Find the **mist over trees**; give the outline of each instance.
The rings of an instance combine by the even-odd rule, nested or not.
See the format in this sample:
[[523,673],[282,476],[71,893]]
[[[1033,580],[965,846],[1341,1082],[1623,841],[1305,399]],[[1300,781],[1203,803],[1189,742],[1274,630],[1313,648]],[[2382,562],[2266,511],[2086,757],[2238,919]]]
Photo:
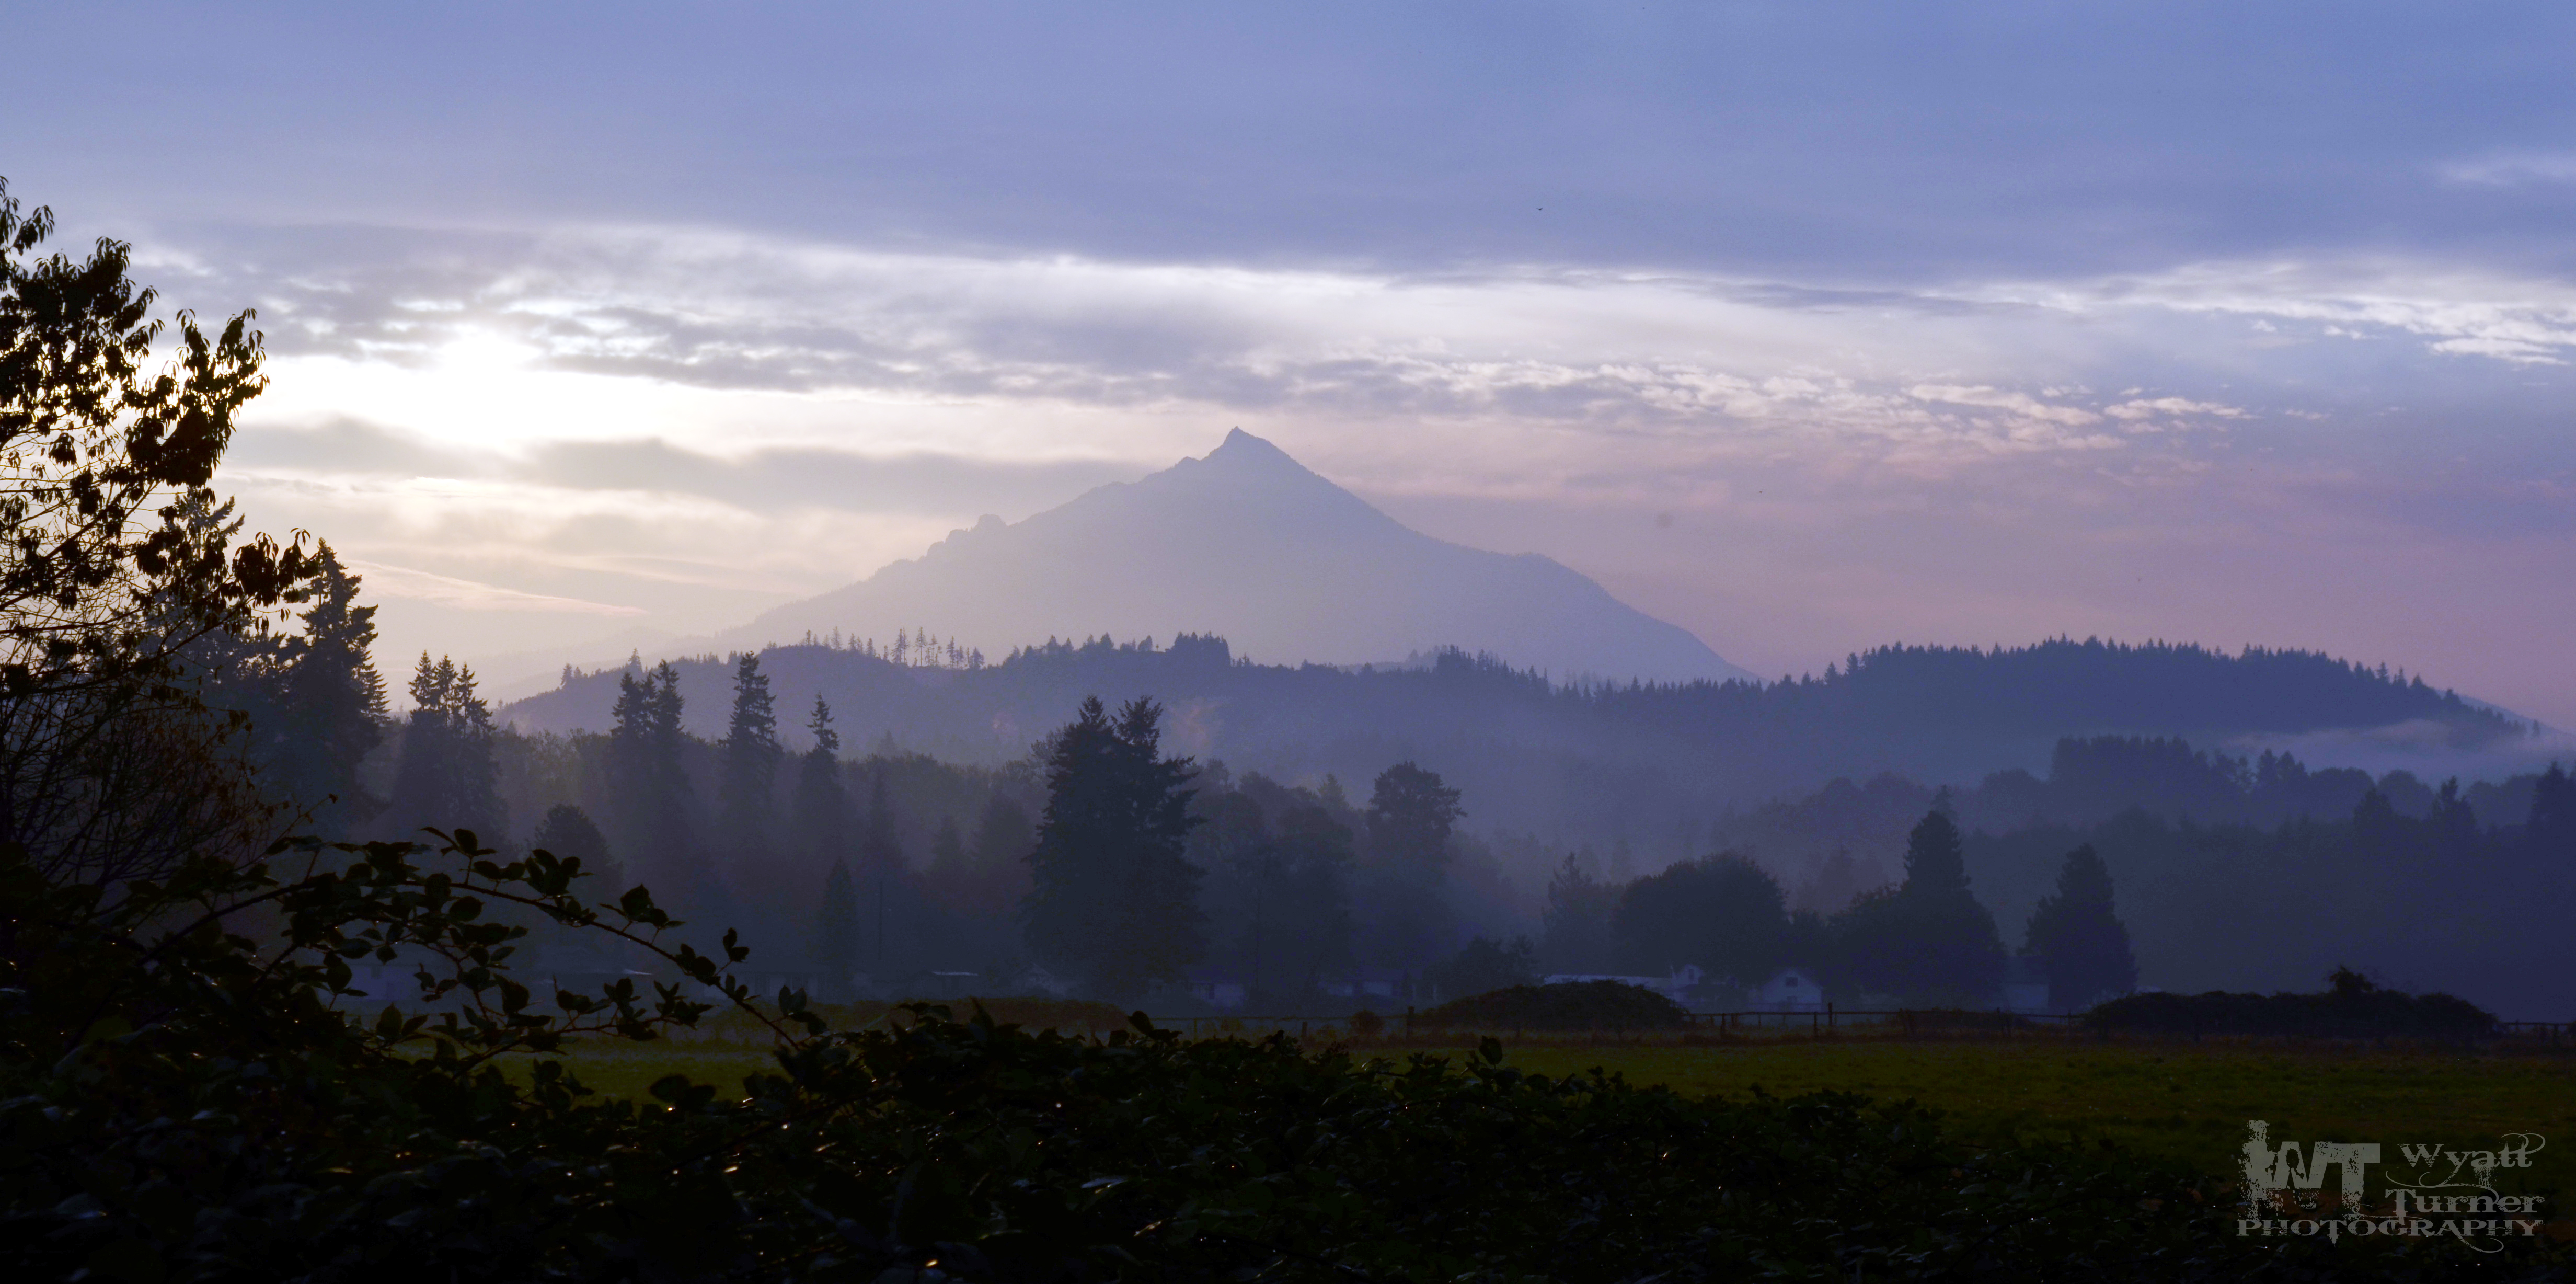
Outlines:
[[[2180,738],[2199,745],[2405,723],[2414,737],[2465,752],[2507,753],[2529,744],[2524,724],[2405,678],[2317,655],[2063,641],[1991,653],[1895,647],[1860,654],[1822,677],[1766,684],[1566,685],[1491,658],[1444,652],[1385,668],[1258,664],[1234,656],[1221,637],[1063,642],[1025,648],[975,669],[900,664],[864,643],[771,646],[760,655],[784,705],[826,698],[867,747],[886,737],[903,750],[986,767],[1009,763],[1091,693],[1141,693],[1163,705],[1191,755],[1286,780],[1366,782],[1395,761],[1431,763],[1470,800],[1478,830],[1528,831],[1607,853],[1621,835],[1658,865],[1728,845],[1707,840],[1711,817],[1846,777],[1863,782],[1881,773],[1967,785],[2003,768],[2048,769],[2055,744],[2070,735]],[[498,713],[526,732],[604,729],[617,695],[618,671],[572,674],[559,689],[515,702]],[[732,661],[709,656],[674,660],[700,737],[721,736]],[[2063,712],[2021,690],[2025,680],[2078,693]]]
[[[187,337],[176,380],[143,388],[131,356],[153,331],[112,244],[84,264],[12,265],[11,339],[75,391],[46,422],[61,443],[19,461],[17,523],[53,553],[17,566],[0,822],[60,870],[226,843],[245,850],[287,824],[337,838],[467,829],[508,852],[555,844],[840,985],[881,990],[944,974],[1131,996],[1211,993],[1222,982],[1277,1005],[1352,998],[1363,982],[1413,995],[1451,978],[1696,969],[1740,990],[1780,965],[1818,968],[1855,993],[1984,1003],[2014,941],[2064,1003],[2141,984],[2303,984],[2338,961],[2478,992],[2550,947],[2466,940],[2466,923],[2539,923],[2567,905],[2576,796],[2563,770],[2466,785],[2201,749],[2185,738],[2408,723],[2457,744],[2513,744],[2524,726],[2416,679],[2306,653],[2061,641],[2001,650],[1884,647],[1783,683],[1571,684],[1449,651],[1382,668],[1250,664],[1213,636],[1028,646],[999,661],[925,632],[892,646],[817,643],[568,674],[560,690],[496,710],[471,667],[423,653],[390,717],[360,584],[331,551],[262,543],[204,486],[234,410],[258,387],[257,338],[240,323]],[[2467,868],[2511,902],[2484,918],[2428,870]],[[2318,958],[2359,931],[2379,958]],[[1944,800],[1930,782],[1974,779]],[[2517,982],[2536,1004],[2554,983]]]

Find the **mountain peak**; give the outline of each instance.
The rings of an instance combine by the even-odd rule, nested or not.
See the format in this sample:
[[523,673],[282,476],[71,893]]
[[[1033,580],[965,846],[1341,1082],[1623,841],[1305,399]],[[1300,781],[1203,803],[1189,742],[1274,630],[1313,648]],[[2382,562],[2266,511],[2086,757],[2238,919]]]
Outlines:
[[956,633],[993,653],[1044,638],[1214,633],[1229,638],[1238,654],[1333,663],[1387,661],[1446,645],[1493,653],[1558,674],[1676,679],[1742,676],[1695,636],[1619,603],[1593,581],[1543,557],[1481,552],[1414,532],[1258,436],[1236,428],[1212,451],[1136,481],[1105,486],[1015,524],[986,523],[938,545],[923,559],[895,563],[860,583],[767,613],[744,632],[764,640],[840,630],[867,637],[909,622]]
[[1273,443],[1236,427],[1232,429],[1220,445],[1195,463],[1216,466],[1227,471],[1249,471],[1276,472],[1301,476],[1314,476],[1311,471]]
[[1293,462],[1287,454],[1268,440],[1249,433],[1235,426],[1211,454],[1211,458],[1221,455],[1260,455]]

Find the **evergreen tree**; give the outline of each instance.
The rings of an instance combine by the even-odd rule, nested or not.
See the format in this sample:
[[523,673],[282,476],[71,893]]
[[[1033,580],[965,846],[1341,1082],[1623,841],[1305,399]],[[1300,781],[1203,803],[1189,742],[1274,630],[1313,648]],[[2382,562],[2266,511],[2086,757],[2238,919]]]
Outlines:
[[1376,778],[1366,815],[1372,856],[1379,863],[1435,875],[1447,865],[1450,857],[1449,843],[1457,820],[1463,815],[1459,790],[1447,787],[1439,775],[1408,761],[1389,767]]
[[1951,811],[1949,790],[1943,789],[1936,797],[1933,807],[1912,831],[1904,861],[1903,891],[1922,900],[1950,899],[1969,894],[1969,879],[1965,869],[1962,837]]
[[723,771],[720,813],[728,840],[740,848],[764,847],[769,832],[778,761],[783,753],[778,741],[773,696],[756,654],[745,653],[738,657],[734,682],[734,700],[723,750]]
[[846,860],[834,860],[825,879],[814,931],[813,955],[835,988],[846,986],[859,970],[863,938],[860,909],[851,870]]
[[867,937],[874,949],[868,956],[872,969],[883,972],[898,959],[914,956],[914,949],[895,950],[888,937],[898,928],[917,945],[922,927],[919,912],[925,900],[902,847],[898,818],[889,797],[888,764],[879,759],[872,770],[868,811],[860,822],[854,875],[872,913]]
[[1256,1006],[1275,1011],[1304,1011],[1321,997],[1323,983],[1345,972],[1352,959],[1354,828],[1327,806],[1318,791],[1284,786],[1252,772],[1236,783],[1221,762],[1200,769],[1192,811],[1202,822],[1188,840],[1188,859],[1209,873],[1202,899],[1210,918],[1211,958],[1244,978]]
[[1366,952],[1382,965],[1411,968],[1428,965],[1445,953],[1450,935],[1450,917],[1444,891],[1445,873],[1451,857],[1450,840],[1461,811],[1458,790],[1447,787],[1440,776],[1408,761],[1389,767],[1376,778],[1366,816],[1371,862],[1363,872],[1361,900],[1372,909]]
[[532,836],[531,846],[565,860],[579,859],[582,870],[596,881],[585,885],[591,899],[615,899],[628,886],[622,865],[616,860],[606,837],[582,808],[567,804],[556,804],[545,813]]
[[2536,781],[2524,834],[2526,844],[2533,854],[2553,863],[2562,871],[2576,871],[2576,781],[2560,763],[2554,762]]
[[791,805],[792,847],[810,868],[821,869],[844,859],[849,851],[851,821],[848,796],[840,778],[839,737],[832,725],[832,714],[826,701],[818,695],[808,726],[816,743],[801,757]]
[[635,872],[696,902],[696,909],[708,908],[705,899],[716,890],[713,878],[697,856],[692,815],[693,794],[683,762],[682,702],[675,669],[665,660],[639,679],[631,670],[621,675],[607,754],[617,845],[642,867]]
[[1157,981],[1178,979],[1182,968],[1205,953],[1204,917],[1195,900],[1202,872],[1183,857],[1184,844],[1197,819],[1189,814],[1191,763],[1159,756],[1159,706],[1142,697],[1126,705],[1114,723],[1096,696],[1085,699],[1075,720],[1055,733],[1048,763],[1049,798],[1030,860],[1032,887],[1021,914],[1028,943],[1041,962],[1075,976],[1093,993],[1125,1000]]
[[1030,889],[1028,858],[1036,842],[1035,830],[1026,809],[998,791],[986,803],[979,816],[968,848],[966,877],[951,891],[952,903],[965,912],[980,916],[1003,915],[1022,902]]
[[865,877],[886,878],[909,868],[899,835],[898,818],[889,798],[887,764],[880,759],[870,774],[870,796],[867,812],[861,824],[858,849],[858,872]]
[[2048,977],[2051,1009],[2061,1012],[2081,1010],[2107,998],[2122,996],[2136,989],[2136,967],[2127,930],[2114,913],[2112,876],[2090,844],[2072,850],[2061,869],[2054,894],[2040,901],[2029,922],[2023,954],[2036,958]]
[[506,809],[498,793],[498,767],[495,755],[495,731],[486,702],[477,694],[473,671],[445,657],[433,664],[424,651],[408,689],[414,707],[407,716],[389,811],[399,835],[410,836],[421,828],[470,829],[489,844],[497,844],[506,830]]
[[319,544],[314,560],[318,571],[310,606],[302,613],[303,633],[283,644],[274,717],[263,755],[281,793],[314,816],[312,832],[333,837],[382,810],[386,801],[368,796],[358,778],[359,765],[384,741],[388,716],[384,683],[371,658],[376,607],[357,605],[360,578],[347,572],[328,543]]
[[963,837],[952,815],[943,814],[932,838],[929,849],[931,868],[964,871],[970,867]]
[[1611,968],[1616,950],[1611,924],[1622,888],[1595,878],[1589,851],[1579,855],[1569,853],[1551,878],[1542,915],[1542,936],[1538,946],[1540,966],[1550,973],[1598,974]]
[[1909,837],[1904,882],[1891,892],[1864,895],[1834,921],[1841,951],[1852,978],[1862,985],[1916,1000],[1971,1007],[1990,1006],[2003,976],[2004,953],[1991,912],[1976,901],[1970,889],[1960,832],[1950,813],[1946,788]]

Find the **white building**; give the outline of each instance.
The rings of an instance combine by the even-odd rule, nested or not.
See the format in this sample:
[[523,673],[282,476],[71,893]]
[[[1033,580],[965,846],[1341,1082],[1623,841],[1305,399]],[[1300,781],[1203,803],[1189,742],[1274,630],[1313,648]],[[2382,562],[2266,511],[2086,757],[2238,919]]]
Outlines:
[[1824,988],[1811,970],[1800,967],[1783,967],[1753,992],[1753,1009],[1759,1011],[1784,1012],[1821,1012],[1826,1005]]

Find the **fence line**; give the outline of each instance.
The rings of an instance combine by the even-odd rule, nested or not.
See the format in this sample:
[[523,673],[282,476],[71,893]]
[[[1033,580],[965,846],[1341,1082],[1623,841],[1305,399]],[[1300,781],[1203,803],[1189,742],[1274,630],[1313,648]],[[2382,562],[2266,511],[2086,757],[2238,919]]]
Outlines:
[[[1875,1032],[1894,1026],[1910,1037],[1928,1028],[1946,1033],[2068,1027],[2081,1020],[2081,1014],[2014,1013],[2004,1010],[1928,1009],[1840,1010],[1829,1004],[1811,1011],[1754,1010],[1686,1013],[1685,1033],[1713,1033],[1722,1039],[1767,1030],[1797,1031],[1802,1028],[1817,1036],[1866,1027]],[[1348,1032],[1351,1014],[1339,1016],[1229,1014],[1156,1018],[1156,1024],[1194,1037],[1204,1033],[1285,1030],[1293,1025],[1301,1038],[1322,1027]],[[1383,1030],[1410,1036],[1453,1028],[1417,1025],[1418,1012],[1410,1007],[1404,1013],[1379,1015]],[[1555,1033],[1652,1033],[1653,1029],[1605,1028],[1595,1031],[1563,1030]],[[1459,1026],[1460,1032],[1501,1027]]]
[[[1816,1038],[1848,1031],[1876,1033],[1897,1032],[1910,1039],[1924,1033],[1963,1034],[2076,1029],[2081,1023],[2082,1013],[2016,1013],[2005,1010],[1932,1009],[1840,1010],[1829,1004],[1813,1011],[1767,1011],[1689,1012],[1682,1032],[1713,1034],[1719,1038],[1750,1037],[1760,1032],[1807,1033]],[[1157,1024],[1195,1037],[1201,1034],[1294,1028],[1301,1038],[1323,1027],[1349,1033],[1351,1020],[1346,1016],[1196,1016],[1157,1019]],[[2576,1022],[2498,1021],[2495,1030],[2504,1037],[2537,1039],[2551,1044],[2576,1042]],[[1383,1032],[1412,1036],[1418,1033],[1492,1031],[1502,1027],[1465,1026],[1445,1027],[1417,1026],[1417,1012],[1409,1007],[1404,1013],[1381,1015]],[[1651,1029],[1605,1028],[1598,1030],[1561,1030],[1548,1033],[1653,1033]],[[1516,1038],[1527,1027],[1514,1027]]]

